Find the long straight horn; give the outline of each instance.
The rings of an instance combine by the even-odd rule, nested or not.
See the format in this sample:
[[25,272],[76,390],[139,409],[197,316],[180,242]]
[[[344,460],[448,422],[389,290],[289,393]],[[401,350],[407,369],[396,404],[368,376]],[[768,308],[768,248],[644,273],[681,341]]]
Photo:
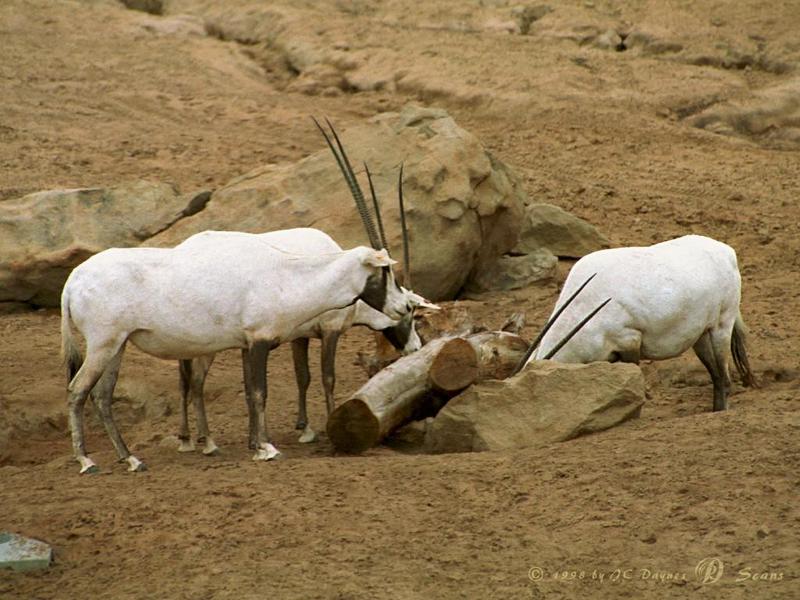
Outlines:
[[594,273],[578,288],[550,318],[540,332],[534,341],[529,347],[525,354],[518,364],[512,375],[516,375],[525,365],[530,357],[536,349],[545,335],[564,311],[598,273]]
[[409,244],[406,216],[404,208],[403,189],[403,165],[401,162],[398,184],[398,189],[399,209],[403,243],[403,263],[404,285],[407,289],[411,289],[411,274]]
[[568,333],[544,358],[545,360],[549,360],[581,329],[603,308],[613,299],[609,298],[598,306]]
[[363,193],[354,174],[346,154],[335,130],[329,121],[326,118],[326,123],[330,128],[341,152],[341,156],[337,151],[328,135],[316,119],[312,117],[313,121],[324,137],[330,149],[334,156],[355,201],[357,209],[364,225],[371,245],[374,249],[379,249],[382,247],[364,199]]
[[382,247],[388,249],[380,208],[369,169],[365,161],[364,166],[368,181],[378,227],[378,231],[380,235],[380,239]]

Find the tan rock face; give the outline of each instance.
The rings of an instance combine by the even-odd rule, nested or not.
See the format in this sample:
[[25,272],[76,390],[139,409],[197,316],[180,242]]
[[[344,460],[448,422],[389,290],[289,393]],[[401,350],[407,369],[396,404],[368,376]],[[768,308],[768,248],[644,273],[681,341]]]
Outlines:
[[590,223],[554,205],[541,203],[526,206],[524,221],[518,245],[515,250],[521,253],[532,253],[543,247],[559,257],[579,258],[590,253],[610,246],[609,240]]
[[39,192],[0,204],[0,301],[20,301],[42,306],[58,306],[62,287],[72,269],[93,254],[110,247],[136,246],[179,219],[192,203],[190,198],[182,196],[170,185],[139,181],[108,188],[93,188]]
[[[61,289],[71,269],[88,257],[107,248],[142,245],[170,247],[203,230],[233,230],[257,233],[296,227],[315,227],[326,231],[345,248],[367,243],[366,234],[342,175],[320,135],[320,151],[294,164],[266,165],[237,178],[213,193],[182,197],[170,185],[139,182],[106,189],[59,190],[38,193],[0,204],[0,250],[0,301],[18,301],[57,307]],[[516,244],[525,197],[518,179],[503,165],[488,154],[474,136],[459,127],[444,111],[409,107],[399,113],[382,114],[362,126],[343,132],[342,140],[366,192],[363,162],[369,165],[379,197],[390,251],[396,259],[403,259],[397,191],[400,164],[404,164],[404,190],[410,237],[413,289],[434,300],[453,298],[473,276],[477,276]]]
[[449,401],[428,426],[425,443],[427,450],[433,452],[482,451],[541,446],[609,428],[639,415],[645,394],[644,378],[638,365],[600,362],[583,365],[562,364],[551,361],[535,361],[516,376],[503,381],[490,381],[476,385]]
[[[458,126],[445,111],[410,106],[399,113],[384,113],[359,126],[340,133],[341,139],[366,193],[368,189],[362,163],[368,163],[380,201],[389,250],[396,259],[403,258],[397,199],[397,184],[400,165],[404,165],[404,193],[410,236],[412,283],[414,290],[434,300],[453,298],[469,279],[512,248],[517,241],[525,196],[519,181],[513,173],[486,152],[476,137]],[[346,185],[331,154],[320,135],[320,151],[292,165],[266,165],[236,179],[215,192],[204,211],[175,225],[148,243],[164,246],[175,245],[190,235],[208,229],[262,232],[295,227],[316,227],[330,234],[344,248],[369,243]]]

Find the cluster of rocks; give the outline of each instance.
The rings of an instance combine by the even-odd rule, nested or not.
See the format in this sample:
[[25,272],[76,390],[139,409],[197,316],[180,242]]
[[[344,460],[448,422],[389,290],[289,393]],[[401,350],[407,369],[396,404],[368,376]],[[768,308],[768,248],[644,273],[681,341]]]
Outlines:
[[535,361],[517,375],[507,380],[492,380],[477,384],[449,401],[435,417],[426,423],[422,443],[425,450],[432,453],[502,450],[542,446],[610,428],[639,415],[645,399],[645,381],[641,370],[637,365],[620,363],[592,363],[584,365],[562,364],[549,361]]
[[[385,113],[340,134],[354,165],[368,164],[381,202],[388,244],[394,256],[402,257],[397,188],[399,166],[404,165],[404,194],[410,234],[410,260],[415,290],[435,300],[450,299],[465,291],[472,293],[512,289],[553,277],[557,256],[576,257],[609,244],[591,225],[554,206],[530,203],[517,176],[442,110],[410,106],[398,113]],[[60,291],[71,269],[93,254],[110,247],[173,246],[192,234],[209,229],[260,232],[297,227],[317,227],[331,234],[344,248],[366,243],[363,228],[338,167],[320,137],[320,150],[295,164],[265,165],[235,179],[220,189],[183,194],[168,184],[138,181],[105,188],[43,191],[0,203],[0,302],[22,302],[37,306],[58,306]]]
[[[410,106],[398,113],[386,113],[340,133],[353,165],[368,164],[381,202],[388,246],[396,257],[402,257],[397,183],[400,164],[404,165],[404,195],[410,235],[410,259],[414,289],[433,300],[521,287],[552,278],[559,257],[576,258],[610,244],[592,225],[555,206],[529,202],[518,177],[442,110]],[[92,255],[109,247],[174,246],[189,236],[208,229],[256,232],[311,226],[326,230],[345,248],[365,243],[365,232],[337,165],[320,137],[320,151],[294,164],[264,165],[216,190],[183,194],[169,184],[140,181],[104,188],[43,191],[0,203],[0,302],[22,302],[37,306],[58,306],[61,289],[72,268]],[[477,385],[455,399],[436,417],[424,443],[432,451],[482,450],[528,442],[532,431],[539,442],[567,439],[581,432],[598,430],[636,414],[641,404],[634,373],[622,372],[624,381],[609,395],[596,371],[605,367],[544,367],[526,371],[510,382],[493,382]],[[140,401],[137,418],[166,415],[171,409],[162,402],[152,416]]]

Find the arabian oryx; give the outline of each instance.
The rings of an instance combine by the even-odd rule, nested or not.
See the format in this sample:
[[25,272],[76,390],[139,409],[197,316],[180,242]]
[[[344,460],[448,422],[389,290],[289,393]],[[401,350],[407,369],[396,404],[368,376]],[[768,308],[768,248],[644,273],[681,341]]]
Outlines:
[[[342,309],[331,310],[299,326],[285,340],[291,340],[298,391],[298,412],[297,429],[304,430],[299,442],[314,442],[316,434],[308,423],[306,399],[310,379],[308,364],[308,347],[310,338],[321,338],[321,361],[323,385],[328,415],[334,409],[335,358],[338,339],[344,331],[355,325],[362,325],[381,332],[403,354],[414,352],[422,346],[414,326],[414,311],[417,307],[438,310],[438,306],[430,303],[420,296],[402,288],[410,296],[412,310],[399,320],[393,320],[361,301]],[[203,445],[203,454],[215,454],[217,447],[210,435],[204,406],[203,389],[206,376],[214,359],[214,354],[180,362],[180,374],[182,405],[179,452],[194,451],[194,445],[190,439],[188,421],[188,397],[193,397],[198,431],[198,443]],[[308,254],[325,254],[342,252],[340,246],[324,232],[310,228],[298,228],[261,234],[260,238],[287,252],[300,252]],[[363,194],[346,153],[335,131],[330,127],[340,152],[334,147],[329,136],[320,127],[358,206],[363,207]],[[367,234],[373,247],[379,249],[387,247],[380,210],[370,174],[366,169],[378,226],[377,230],[368,210],[360,210]],[[409,247],[402,191],[402,166],[398,182],[398,195],[404,254],[403,272],[406,285],[410,285]],[[220,233],[216,232],[205,232],[188,238],[180,247],[206,243]],[[252,410],[250,417],[250,445],[255,443]]]
[[[251,423],[255,430],[256,458],[268,460],[280,453],[269,441],[264,414],[266,395],[266,363],[270,350],[286,340],[300,326],[330,310],[348,307],[360,299],[393,320],[400,320],[413,310],[416,297],[396,283],[391,265],[395,263],[386,250],[363,247],[323,254],[291,254],[253,234],[229,232],[209,237],[209,241],[169,249],[153,248],[110,249],[95,255],[74,269],[62,291],[62,352],[68,372],[69,419],[74,452],[84,474],[98,469],[86,453],[83,430],[83,407],[91,391],[102,420],[121,461],[127,461],[130,471],[144,470],[144,464],[130,454],[113,419],[110,402],[127,340],[145,352],[164,359],[183,360],[206,356],[228,348],[242,348],[247,400],[252,413]],[[73,325],[86,340],[86,356],[83,360],[73,337]]]
[[[583,281],[587,287],[573,307],[544,335],[538,348],[533,349],[529,360],[542,358],[552,352],[556,339],[576,321],[585,309],[613,293],[614,301],[568,345],[553,355],[554,360],[571,363],[586,363],[594,361],[621,361],[638,363],[640,359],[660,360],[675,357],[692,348],[711,375],[714,391],[713,411],[726,410],[730,381],[728,359],[729,351],[745,385],[756,385],[746,354],[745,327],[740,312],[741,279],[734,250],[726,244],[699,235],[690,235],[645,247],[629,247],[597,251],[578,260],[569,273],[557,302],[555,314],[562,310],[565,298],[573,294]],[[596,274],[591,281],[585,281],[591,274]]]
[[[334,409],[335,358],[338,339],[350,327],[360,325],[382,332],[393,345],[405,355],[422,347],[414,326],[414,309],[399,320],[393,320],[360,300],[346,308],[331,310],[297,327],[285,340],[292,342],[293,357],[298,390],[298,418],[296,427],[303,431],[299,441],[305,443],[315,441],[316,434],[308,423],[306,400],[310,379],[308,363],[309,338],[321,338],[321,363],[323,384],[328,415]],[[197,443],[203,445],[203,454],[216,454],[217,447],[210,435],[203,400],[203,389],[206,376],[215,358],[212,354],[204,357],[180,361],[180,374],[182,405],[179,452],[193,451],[195,447],[190,439],[188,421],[188,404],[190,395],[194,403],[198,432]],[[339,245],[329,236],[320,230],[308,228],[299,228],[261,234],[260,237],[285,251],[323,254],[342,251]],[[217,236],[220,232],[204,232],[186,240],[181,246],[200,243]],[[412,307],[439,308],[412,292],[408,292],[412,299]],[[251,444],[255,443],[251,419]]]

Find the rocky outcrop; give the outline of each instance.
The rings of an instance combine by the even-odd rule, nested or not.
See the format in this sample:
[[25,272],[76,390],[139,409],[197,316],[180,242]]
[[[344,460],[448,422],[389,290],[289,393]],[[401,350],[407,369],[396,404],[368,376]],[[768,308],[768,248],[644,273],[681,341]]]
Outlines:
[[136,246],[184,216],[202,208],[208,193],[182,197],[171,185],[137,181],[108,188],[90,188],[39,192],[0,204],[0,302],[10,301],[25,302],[40,306],[58,306],[61,290],[71,270],[93,254],[110,247]]
[[[364,189],[368,190],[362,163],[368,163],[381,204],[389,249],[396,259],[403,257],[397,198],[397,183],[400,164],[404,165],[404,194],[410,237],[412,279],[414,290],[434,300],[453,298],[467,283],[517,244],[525,196],[520,181],[506,166],[487,153],[477,138],[457,125],[445,111],[411,106],[398,113],[385,113],[339,134]],[[208,229],[260,232],[296,227],[316,227],[329,233],[345,248],[368,243],[364,229],[337,164],[320,135],[320,151],[294,164],[266,165],[236,179],[213,193],[206,209],[192,218],[184,219],[148,243],[170,247],[192,234]]]
[[489,381],[475,385],[449,402],[428,425],[425,440],[426,450],[439,453],[496,450],[540,446],[607,429],[639,415],[645,396],[644,376],[638,366],[630,364],[597,362],[585,365],[562,364],[550,361],[535,361],[513,378],[500,381]]
[[610,242],[594,225],[553,205],[541,203],[527,206],[518,244],[514,250],[522,255],[545,248],[558,257],[579,258],[594,251],[610,247]]
[[785,145],[795,149],[800,143],[800,78],[794,78],[784,83],[758,91],[755,95],[743,101],[716,104],[689,118],[688,122],[692,125],[718,134],[743,136]]

